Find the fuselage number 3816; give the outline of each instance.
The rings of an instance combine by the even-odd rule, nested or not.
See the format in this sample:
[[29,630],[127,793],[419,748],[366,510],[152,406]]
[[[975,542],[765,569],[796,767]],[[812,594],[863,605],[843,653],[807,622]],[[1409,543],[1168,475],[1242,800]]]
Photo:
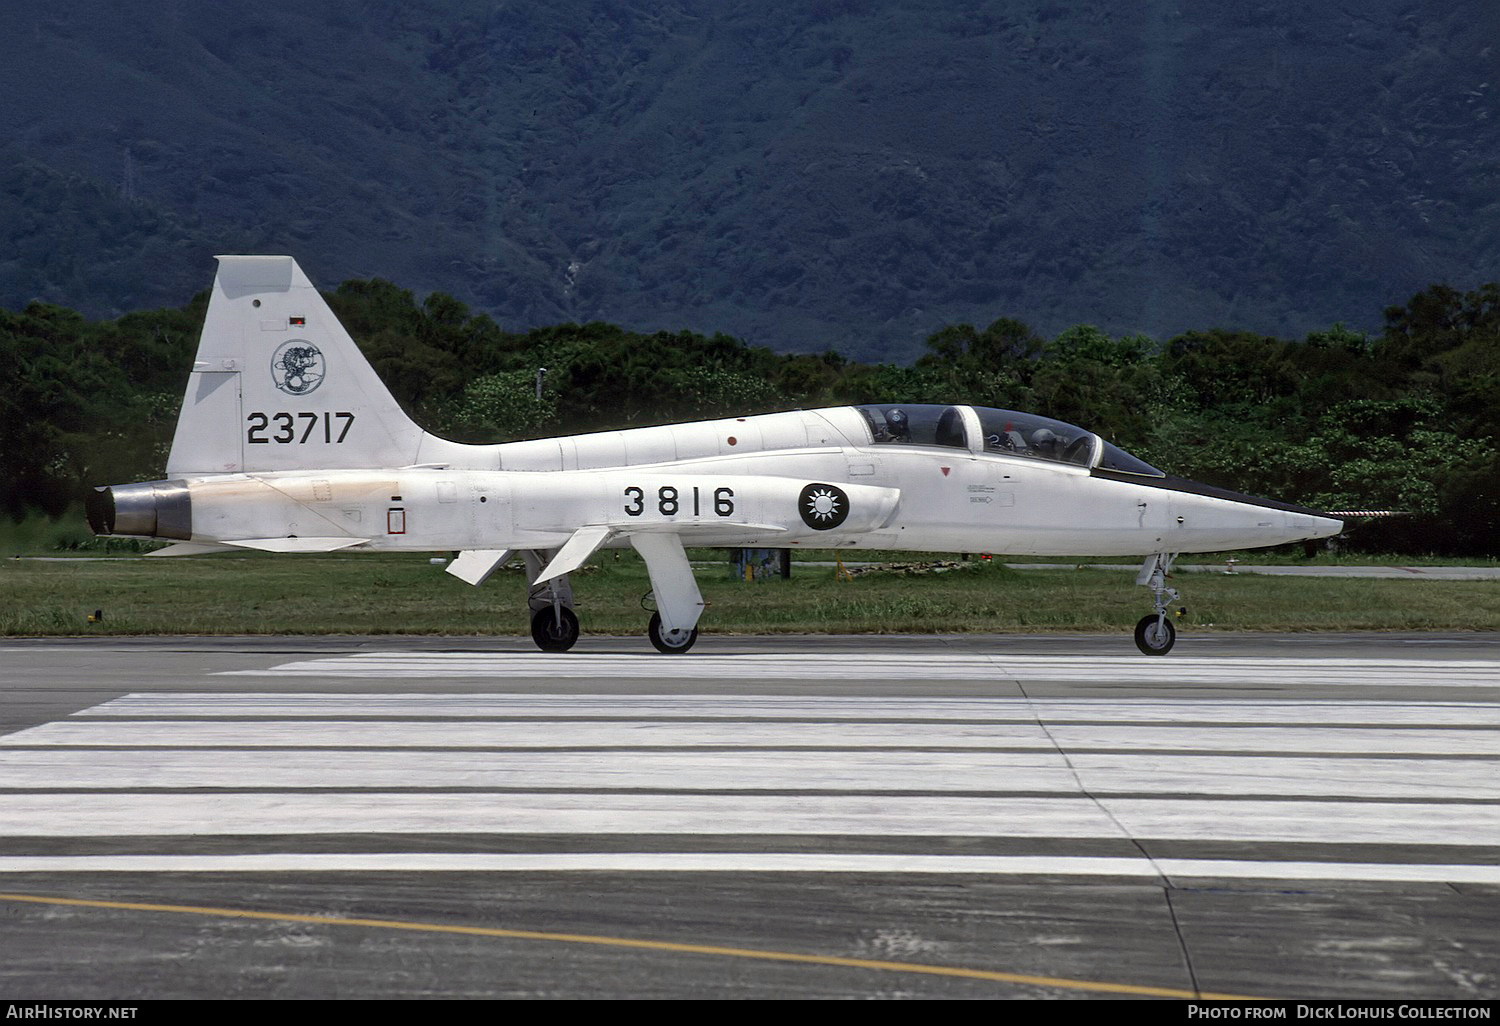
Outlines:
[[[662,516],[671,517],[687,511],[690,505],[692,516],[703,515],[704,499],[699,486],[692,486],[690,498],[675,486],[663,485],[656,489],[654,505],[657,513]],[[643,515],[647,508],[647,495],[643,487],[629,486],[624,489],[624,495],[627,500],[623,510],[628,516],[637,517]],[[729,517],[734,513],[733,490],[728,487],[718,487],[712,492],[711,508],[714,515],[721,517]]]

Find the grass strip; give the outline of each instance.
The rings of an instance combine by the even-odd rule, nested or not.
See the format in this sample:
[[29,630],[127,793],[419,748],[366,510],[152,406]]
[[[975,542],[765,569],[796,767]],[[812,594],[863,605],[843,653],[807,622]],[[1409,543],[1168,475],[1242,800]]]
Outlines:
[[[0,562],[0,636],[197,634],[383,634],[514,635],[527,633],[524,580],[518,569],[503,570],[478,589],[464,584],[422,555],[246,556],[51,561],[14,558]],[[797,567],[790,580],[735,581],[726,560],[722,567],[700,567],[696,575],[709,606],[701,627],[716,634],[821,633],[1109,632],[1129,630],[1149,609],[1148,592],[1134,585],[1134,572],[1101,569],[1021,570],[975,561],[941,573],[866,573],[853,580],[836,580],[832,568]],[[1184,574],[1174,580],[1189,611],[1183,625],[1200,629],[1291,631],[1487,631],[1500,629],[1500,583],[1490,581],[1389,580]],[[586,634],[638,634],[645,628],[649,579],[637,555],[609,552],[574,578],[576,606]],[[104,616],[95,624],[87,618],[98,609]]]

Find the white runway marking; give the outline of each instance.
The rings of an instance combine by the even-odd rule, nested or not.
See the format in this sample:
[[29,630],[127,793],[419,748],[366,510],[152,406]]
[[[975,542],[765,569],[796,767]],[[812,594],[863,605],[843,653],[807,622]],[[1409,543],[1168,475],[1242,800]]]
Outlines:
[[858,697],[714,694],[629,696],[574,694],[371,694],[354,696],[321,694],[229,694],[205,692],[127,695],[84,711],[80,716],[143,719],[226,717],[420,719],[526,718],[551,720],[618,719],[638,721],[730,719],[864,721],[893,720],[911,723],[938,721],[1085,723],[1238,724],[1366,725],[1500,728],[1500,705],[1482,703],[1316,702],[1271,699],[1251,701],[1128,699],[1067,699],[900,697]]
[[[304,722],[184,721],[61,721],[0,737],[0,747],[71,746],[361,748],[655,748],[996,748],[1135,749],[1190,752],[1247,752],[1500,756],[1500,727],[1483,729],[1400,727],[1383,728],[1138,725],[1003,723],[876,723],[843,721],[721,722],[563,721],[538,722],[522,719],[482,722],[378,722],[345,719]],[[1404,707],[1401,713],[1382,709],[1382,719],[1432,723],[1429,707]],[[285,715],[305,715],[305,711],[282,706]],[[104,715],[103,707],[88,711],[90,716]]]
[[1007,680],[1286,685],[1300,688],[1312,685],[1485,687],[1500,687],[1500,660],[1477,660],[1308,658],[1210,658],[1183,656],[1170,659],[979,655],[957,653],[858,655],[815,653],[793,656],[734,654],[671,657],[627,654],[588,654],[546,655],[523,653],[383,652],[294,661],[264,670],[228,671],[223,675],[353,677],[368,679],[415,678],[496,678],[702,680],[843,679],[868,677],[874,679],[995,681]]
[[136,792],[9,794],[0,808],[0,836],[85,837],[367,834],[371,833],[541,835],[573,834],[750,835],[1115,839],[1428,845],[1494,845],[1500,842],[1500,805],[1298,800],[1264,801],[1199,798],[1136,798],[807,795],[417,793],[370,790],[360,794]]
[[1068,795],[1131,793],[1500,801],[1500,762],[1462,759],[1394,759],[1103,754],[871,751],[757,752],[645,751],[483,753],[415,751],[257,751],[65,750],[0,752],[0,778],[7,787],[64,790],[205,789],[243,790],[252,779],[258,788],[286,790],[422,788],[441,789],[578,790],[896,792],[1032,792]]
[[[786,695],[222,694],[133,694],[0,739],[0,838],[126,839],[161,848],[136,854],[0,855],[0,871],[319,871],[340,870],[916,872],[1479,882],[1496,882],[1495,857],[1455,863],[1452,849],[1500,849],[1500,711],[1492,704],[1183,699],[861,698]],[[1228,845],[1395,845],[1402,852],[1452,845],[1430,859],[1372,863],[1367,850],[1345,862],[1119,857],[930,854],[930,838],[975,838],[990,844],[1195,842]],[[562,844],[564,852],[370,852],[351,839],[386,834],[423,838],[437,850],[446,835],[492,836],[496,845]],[[588,852],[589,837],[654,836],[658,845],[739,838],[768,852]],[[796,838],[906,838],[910,852],[878,855],[796,850]],[[306,838],[306,851],[234,853],[234,838]],[[173,849],[216,837],[212,856]],[[799,662],[798,680],[819,679],[831,670]],[[653,659],[649,666],[677,668],[685,661]],[[312,850],[333,843],[356,851]]]
[[1047,856],[951,856],[790,853],[555,853],[543,854],[402,853],[350,854],[274,854],[207,856],[136,855],[120,856],[0,856],[0,872],[637,872],[753,872],[1095,876],[1286,880],[1357,880],[1362,881],[1500,884],[1500,865],[1287,862]]

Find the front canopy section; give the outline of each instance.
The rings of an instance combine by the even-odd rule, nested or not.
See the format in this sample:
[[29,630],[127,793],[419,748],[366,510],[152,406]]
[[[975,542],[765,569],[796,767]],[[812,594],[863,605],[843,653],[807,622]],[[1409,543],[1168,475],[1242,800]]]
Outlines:
[[1096,451],[1103,443],[1096,435],[1070,424],[1031,414],[987,408],[976,408],[984,437],[984,451],[1021,456],[1088,467],[1095,465]]
[[1050,461],[1144,476],[1164,477],[1162,472],[1087,430],[1059,421],[1029,413],[980,407],[972,408],[980,427],[980,439],[969,438],[962,407],[928,404],[870,404],[856,407],[868,423],[873,444],[903,444],[957,448]]
[[1166,476],[1162,471],[1108,442],[1103,442],[1101,455],[1095,466],[1101,469],[1122,473],[1161,478]]

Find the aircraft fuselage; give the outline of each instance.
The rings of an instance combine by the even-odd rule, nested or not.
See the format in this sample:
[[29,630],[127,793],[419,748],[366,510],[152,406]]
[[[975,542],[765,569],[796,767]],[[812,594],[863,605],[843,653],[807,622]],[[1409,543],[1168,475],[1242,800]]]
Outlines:
[[[627,545],[626,534],[645,530],[678,530],[690,545],[889,549],[928,552],[1121,556],[1263,547],[1337,532],[1341,522],[1277,502],[1196,492],[1159,481],[1015,455],[917,445],[860,445],[845,434],[860,428],[851,408],[836,408],[479,447],[466,464],[397,469],[293,471],[190,476],[171,483],[191,506],[187,522],[163,537],[235,546],[247,539],[343,539],[364,550],[556,549],[583,526],[608,526],[620,532],[603,545]],[[826,483],[848,496],[848,508],[822,520],[802,517],[798,495],[808,483]],[[142,485],[114,487],[115,503],[122,511],[161,501]],[[790,435],[803,443],[795,449],[751,448]],[[135,531],[117,514],[118,533],[157,533]],[[621,466],[632,455],[653,461]],[[472,469],[475,462],[513,469]]]
[[685,547],[806,548],[1147,557],[1140,580],[1154,591],[1156,614],[1137,626],[1137,644],[1154,655],[1170,650],[1174,634],[1166,617],[1166,574],[1175,553],[1268,546],[1336,534],[1342,521],[1305,508],[1172,478],[1084,429],[1033,414],[965,405],[875,403],[487,445],[461,445],[426,432],[405,414],[316,289],[289,256],[226,256],[220,264],[163,481],[99,488],[87,509],[95,532],[172,540],[167,556],[243,547],[277,552],[378,551],[458,551],[448,572],[476,586],[516,554],[527,568],[533,637],[546,650],[564,651],[578,635],[567,577],[600,547],[630,545],[646,562],[657,606],[647,632],[661,652],[684,652],[692,645],[703,603],[685,553]]

